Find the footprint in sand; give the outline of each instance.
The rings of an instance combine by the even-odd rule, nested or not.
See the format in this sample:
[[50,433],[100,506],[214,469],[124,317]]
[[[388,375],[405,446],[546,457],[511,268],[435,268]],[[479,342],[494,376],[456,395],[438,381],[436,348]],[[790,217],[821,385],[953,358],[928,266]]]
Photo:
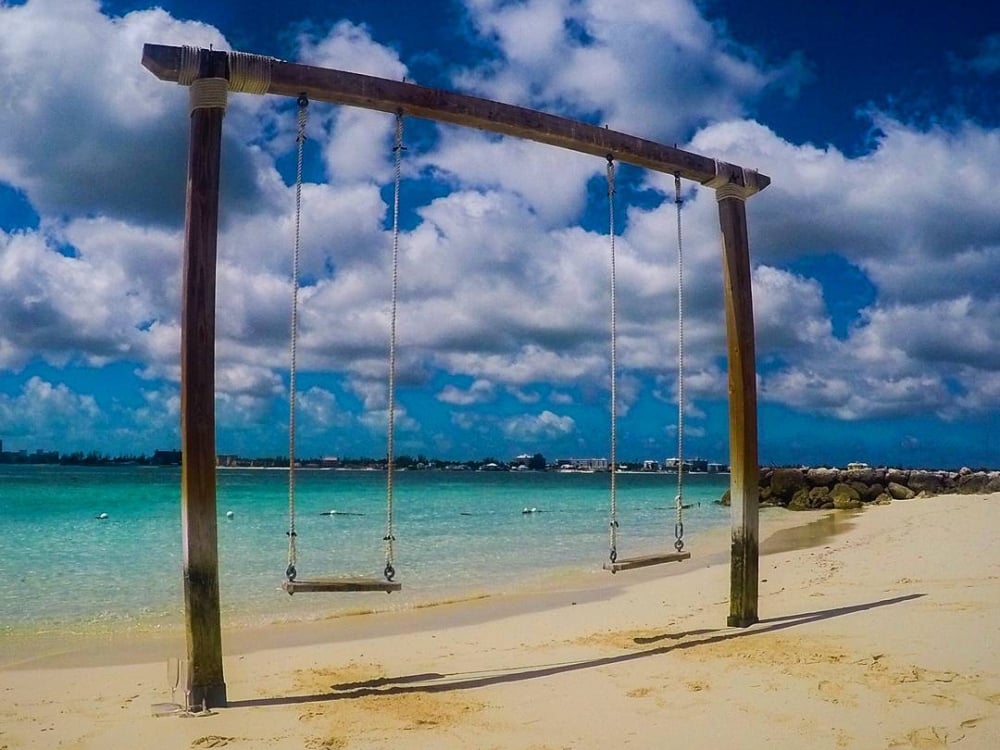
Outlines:
[[908,733],[904,738],[891,742],[889,746],[890,750],[897,748],[913,748],[917,750],[934,750],[938,748],[945,748],[951,744],[964,740],[964,735],[952,737],[947,730],[941,727],[930,726],[916,729]]
[[194,740],[190,745],[194,748],[212,748],[223,747],[236,740],[237,738],[212,735],[208,735]]

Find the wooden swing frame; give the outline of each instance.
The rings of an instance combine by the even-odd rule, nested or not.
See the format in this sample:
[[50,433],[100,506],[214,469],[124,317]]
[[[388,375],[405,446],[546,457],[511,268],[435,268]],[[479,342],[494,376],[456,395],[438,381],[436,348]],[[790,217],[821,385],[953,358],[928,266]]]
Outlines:
[[[160,80],[190,85],[192,94],[185,214],[181,341],[181,444],[183,459],[181,485],[185,616],[191,702],[217,708],[227,703],[222,657],[217,532],[215,390],[216,271],[221,137],[227,90],[296,97],[304,93],[312,100],[402,114],[508,135],[631,164],[696,182],[716,190],[722,240],[723,280],[728,356],[731,519],[732,524],[730,626],[745,627],[758,621],[758,468],[755,346],[745,199],[767,187],[771,179],[756,171],[605,128],[517,106],[398,81],[293,63],[256,55],[146,43],[141,63]],[[244,80],[248,67],[261,73],[249,87]]]

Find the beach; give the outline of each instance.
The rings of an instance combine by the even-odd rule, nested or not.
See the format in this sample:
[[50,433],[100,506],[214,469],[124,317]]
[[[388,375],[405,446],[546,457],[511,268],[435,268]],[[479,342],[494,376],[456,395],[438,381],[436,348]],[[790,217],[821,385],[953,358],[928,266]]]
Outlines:
[[603,577],[562,580],[558,586],[396,611],[225,631],[224,644],[229,707],[193,716],[154,716],[153,706],[170,700],[165,660],[182,652],[184,644],[174,635],[133,634],[123,641],[107,636],[69,642],[61,653],[50,637],[37,649],[28,637],[18,646],[22,658],[0,670],[0,748],[350,748],[661,748],[666,746],[756,748],[997,748],[1000,742],[1000,493],[923,498],[855,511],[796,513],[773,509],[761,512],[760,623],[747,629],[727,628],[729,577],[726,535],[712,535],[690,562]]

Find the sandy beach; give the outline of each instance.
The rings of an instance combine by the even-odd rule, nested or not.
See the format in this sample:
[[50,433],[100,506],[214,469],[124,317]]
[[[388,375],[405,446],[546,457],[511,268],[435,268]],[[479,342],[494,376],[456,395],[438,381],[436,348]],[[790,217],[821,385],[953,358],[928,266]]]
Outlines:
[[744,630],[728,628],[728,541],[720,536],[714,549],[694,550],[693,562],[629,573],[547,591],[448,604],[406,612],[349,617],[226,634],[226,677],[230,706],[199,716],[153,716],[152,705],[169,700],[164,661],[182,650],[179,640],[106,641],[63,649],[24,642],[0,673],[0,750],[27,748],[397,748],[662,748],[668,746],[754,748],[998,748],[1000,742],[1000,494],[924,498],[856,512],[791,513],[772,509],[762,514],[760,623]]

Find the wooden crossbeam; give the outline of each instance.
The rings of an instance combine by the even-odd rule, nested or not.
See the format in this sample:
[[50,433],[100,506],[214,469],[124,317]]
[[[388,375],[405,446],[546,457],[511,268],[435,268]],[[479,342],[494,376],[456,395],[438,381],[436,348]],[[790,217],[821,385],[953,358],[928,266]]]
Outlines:
[[[522,107],[443,90],[355,73],[311,66],[267,58],[270,66],[270,82],[267,93],[288,96],[304,93],[313,100],[409,115],[521,138],[601,157],[612,155],[616,160],[691,180],[713,187],[728,184],[739,185],[748,196],[770,185],[770,178],[756,171],[602,127]],[[161,80],[177,82],[181,73],[182,47],[145,43],[142,64]],[[200,49],[201,57],[219,56],[225,63],[229,53]]]

